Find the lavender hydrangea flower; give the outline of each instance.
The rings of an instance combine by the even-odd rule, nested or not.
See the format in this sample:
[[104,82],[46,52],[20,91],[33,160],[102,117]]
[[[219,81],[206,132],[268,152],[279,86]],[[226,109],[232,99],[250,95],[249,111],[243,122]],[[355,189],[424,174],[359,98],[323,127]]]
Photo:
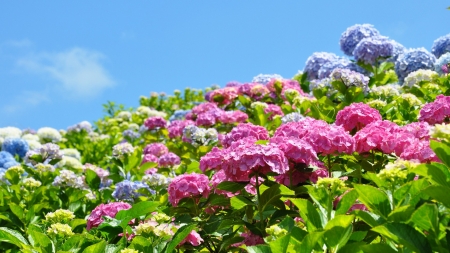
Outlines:
[[19,157],[24,157],[28,151],[29,150],[29,146],[26,140],[25,140],[18,138],[10,138],[3,141],[2,146],[2,150],[10,153],[14,156],[19,154]]
[[11,153],[4,151],[0,151],[0,168],[8,169],[8,168],[19,164],[14,158],[11,154]]
[[328,62],[323,65],[322,66],[319,70],[318,75],[318,79],[328,78],[333,70],[337,68],[349,69],[358,72],[363,73],[367,72],[366,71],[348,59],[349,58],[340,57],[334,61]]
[[78,132],[87,131],[85,132],[89,133],[93,131],[92,126],[88,121],[81,121],[83,122],[78,123],[67,128],[67,133],[74,132],[80,133]]
[[237,87],[242,85],[243,84],[237,81],[231,81],[229,82],[224,86],[227,87]]
[[385,61],[390,62],[395,63],[395,62],[401,54],[403,54],[406,50],[406,48],[401,44],[394,40],[389,40],[390,42],[393,46],[393,55]]
[[256,76],[252,79],[253,84],[254,83],[257,83],[264,84],[264,85],[268,83],[273,79],[283,79],[282,76],[281,76],[277,74],[260,74]]
[[369,82],[369,77],[366,76],[360,73],[347,69],[342,69],[338,68],[334,70],[333,71],[330,76],[332,80],[336,80],[341,81],[348,87],[353,86],[361,87],[363,90],[365,94],[367,94],[369,90],[368,84]]
[[322,52],[315,52],[309,57],[308,58],[305,64],[305,67],[303,71],[307,73],[307,76],[308,80],[312,80],[320,78],[319,77],[319,71],[323,65],[327,63],[334,62],[338,60],[339,60],[339,58],[336,54],[332,53]]
[[120,182],[115,185],[115,189],[113,193],[112,192],[112,197],[116,199],[116,200],[120,200],[133,201],[140,196],[142,196],[143,195],[137,191],[140,189],[147,189],[153,194],[155,194],[155,191],[150,189],[148,185],[138,181],[133,182],[128,180],[123,180],[125,181]]
[[124,130],[122,134],[124,138],[128,138],[129,140],[133,141],[139,138],[140,138],[141,134],[138,132],[134,131],[130,129]]
[[191,143],[192,145],[196,147],[201,146],[205,146],[215,142],[218,140],[218,133],[216,129],[212,128],[207,129],[196,127],[198,126],[191,125],[187,125],[183,130],[183,141]]
[[379,31],[372,26],[374,25],[366,24],[356,24],[346,29],[346,31],[341,35],[340,42],[340,47],[343,52],[347,55],[352,56],[353,52],[357,45],[362,39],[380,35]]
[[388,37],[374,36],[372,37],[368,37],[363,39],[358,43],[353,52],[353,56],[355,57],[355,60],[363,62],[371,65],[376,64],[380,57],[386,58],[391,57],[394,53],[394,46],[391,41],[386,38]]
[[84,181],[84,177],[81,177],[77,175],[72,171],[64,169],[60,171],[60,175],[56,177],[55,178],[52,184],[55,186],[62,187],[67,187],[79,189],[88,189],[88,187]]
[[291,122],[298,122],[305,118],[304,117],[304,116],[299,113],[295,112],[294,112],[287,114],[281,118],[282,123],[285,124]]
[[[35,165],[40,162],[48,163],[52,161],[53,160],[60,160],[63,158],[63,154],[60,149],[60,147],[56,144],[50,143],[46,143],[37,149],[31,150],[26,153],[25,160],[26,163],[30,163],[34,165]],[[36,161],[35,156],[38,156],[42,158],[37,160]]]
[[436,57],[432,54],[428,52],[425,48],[419,48],[407,50],[404,54],[400,55],[395,63],[395,71],[398,77],[400,83],[403,83],[404,79],[410,73],[417,70],[422,69],[434,69],[434,64],[436,61]]
[[135,149],[130,143],[126,142],[124,143],[120,143],[113,146],[113,151],[112,153],[113,157],[119,158],[119,159],[124,157],[126,155],[133,153]]
[[440,37],[434,41],[431,52],[435,55],[436,59],[437,58],[441,57],[444,53],[450,52],[450,34],[449,34]]
[[185,119],[186,114],[187,114],[192,111],[190,110],[177,110],[173,113],[174,114],[170,116],[169,121],[171,122],[175,120],[181,120]]
[[449,72],[450,60],[450,53],[446,53],[442,55],[441,55],[437,61],[435,62],[434,69],[437,73],[441,75],[450,73]]

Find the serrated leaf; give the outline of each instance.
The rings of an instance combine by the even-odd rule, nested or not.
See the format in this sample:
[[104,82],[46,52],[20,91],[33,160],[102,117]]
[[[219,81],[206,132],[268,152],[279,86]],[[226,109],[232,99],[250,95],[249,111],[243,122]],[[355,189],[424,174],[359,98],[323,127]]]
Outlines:
[[354,189],[358,192],[358,199],[370,210],[386,219],[391,211],[391,208],[388,197],[385,193],[374,187],[369,185],[354,185]]
[[437,206],[434,204],[428,204],[426,203],[421,206],[415,211],[411,217],[410,221],[416,226],[422,230],[425,231],[433,233],[435,238],[437,238],[439,233],[439,212]]
[[352,231],[352,222],[355,216],[351,215],[337,215],[326,224],[324,238],[328,247],[336,248],[334,247],[345,245],[351,235]]
[[0,241],[2,241],[10,243],[15,245],[20,248],[24,248],[26,246],[30,244],[28,242],[18,231],[14,230],[4,227],[0,227]]
[[298,252],[313,252],[313,250],[317,243],[322,237],[323,239],[323,233],[324,235],[325,231],[315,231],[307,234],[303,239],[301,243],[300,250],[299,248]]
[[107,243],[106,241],[99,241],[101,242],[97,243],[85,248],[83,252],[84,253],[92,253],[105,252],[105,250]]
[[281,196],[295,195],[295,192],[286,187],[286,186],[278,184],[275,184],[261,194],[260,202],[259,205],[261,205],[263,211],[271,204],[275,201],[280,199]]
[[344,195],[338,203],[337,206],[336,210],[335,215],[346,214],[348,211],[353,205],[358,197],[358,193],[354,190],[352,190],[348,192],[344,194]]
[[[437,163],[433,163],[431,164],[421,164],[412,170],[411,173],[414,173],[425,177],[430,180],[433,184],[450,187],[450,182],[446,179],[450,178],[448,176],[448,169],[447,167],[441,168]],[[443,170],[445,169],[447,171],[447,175]]]
[[450,191],[450,187],[448,187],[432,185],[424,189],[423,192],[428,195],[432,198],[440,202],[447,207],[450,208],[450,199],[449,195]]
[[401,223],[393,222],[395,223],[388,223],[372,228],[373,231],[377,232],[386,237],[394,241],[395,243],[404,245],[406,247],[415,252],[432,252],[431,247],[426,238],[420,233],[412,227],[408,225]]
[[290,236],[291,235],[287,234],[273,241],[269,242],[269,246],[272,252],[276,252],[285,253],[287,250],[290,240]]

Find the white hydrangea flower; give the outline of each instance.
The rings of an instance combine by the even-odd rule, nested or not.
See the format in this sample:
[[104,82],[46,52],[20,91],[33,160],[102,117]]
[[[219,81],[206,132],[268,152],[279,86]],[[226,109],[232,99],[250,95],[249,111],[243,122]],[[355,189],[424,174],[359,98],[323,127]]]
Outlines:
[[66,156],[72,157],[78,160],[81,160],[81,156],[79,151],[77,149],[69,148],[67,149],[62,149],[61,151],[65,157]]
[[439,74],[437,72],[427,69],[419,69],[419,70],[412,72],[406,77],[403,84],[411,88],[415,85],[417,85],[422,81],[428,81],[430,82],[438,78],[439,78]]
[[38,137],[39,135],[40,140],[45,142],[46,141],[56,142],[60,142],[62,138],[62,137],[59,131],[53,128],[47,127],[42,127],[44,128],[40,128],[37,132]]
[[2,127],[4,128],[0,128],[0,137],[4,139],[9,138],[20,138],[22,134],[22,130],[18,129],[20,128],[12,127]]

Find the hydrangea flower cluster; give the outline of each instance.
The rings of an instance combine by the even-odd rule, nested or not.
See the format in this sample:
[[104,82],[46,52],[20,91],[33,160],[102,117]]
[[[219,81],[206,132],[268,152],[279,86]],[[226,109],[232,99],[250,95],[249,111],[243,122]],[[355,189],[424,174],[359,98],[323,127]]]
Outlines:
[[227,87],[219,89],[208,92],[205,96],[205,100],[216,103],[220,105],[228,105],[232,103],[238,96],[238,89],[235,87]]
[[44,128],[40,128],[37,132],[37,134],[42,142],[46,143],[47,142],[51,142],[56,143],[61,141],[62,139],[62,137],[59,131],[53,128],[47,127],[42,127]]
[[266,128],[259,126],[254,125],[250,123],[242,123],[237,126],[233,128],[230,132],[225,135],[221,136],[220,143],[226,148],[231,146],[235,141],[240,140],[247,137],[253,137],[257,139],[258,140],[267,140],[269,139],[269,135],[266,129]]
[[181,120],[185,119],[185,116],[190,112],[192,111],[190,110],[177,110],[169,117],[169,121],[172,122],[176,120]]
[[131,208],[132,207],[130,204],[122,202],[114,202],[106,204],[101,204],[94,209],[91,213],[87,220],[87,229],[88,231],[94,227],[98,227],[104,221],[102,217],[107,216],[111,218],[114,218],[119,211],[122,210],[126,210]]
[[11,138],[20,138],[22,135],[22,130],[18,129],[20,128],[12,127],[2,127],[4,128],[0,128],[0,138],[4,139]]
[[128,129],[122,132],[123,137],[130,140],[131,141],[133,141],[139,139],[141,136],[142,135],[138,132],[134,130]]
[[47,230],[47,234],[51,237],[61,237],[63,238],[68,237],[74,235],[73,231],[72,233],[72,229],[69,225],[65,224],[57,223],[56,224],[52,224]]
[[110,178],[109,180],[108,177],[110,174],[110,172],[97,166],[88,163],[83,165],[83,170],[85,171],[88,169],[94,171],[100,179],[100,189],[102,189],[110,186],[113,182]]
[[330,75],[332,81],[342,81],[345,85],[349,87],[352,86],[360,87],[365,92],[363,93],[368,93],[369,89],[368,87],[369,79],[368,77],[362,74],[348,69],[343,69],[337,68],[333,70],[333,71]]
[[43,184],[39,181],[34,179],[35,178],[28,177],[30,178],[25,178],[23,181],[23,185],[27,188],[31,189],[32,188],[36,188],[41,186]]
[[346,31],[341,35],[340,42],[340,47],[343,52],[347,55],[352,56],[355,49],[358,44],[361,40],[365,38],[376,37],[380,35],[379,31],[372,26],[374,25],[366,24],[356,24],[346,29]]
[[439,57],[435,64],[434,70],[440,75],[447,74],[450,72],[450,52],[448,53],[446,53]]
[[335,124],[343,127],[347,131],[351,131],[356,128],[357,131],[361,129],[367,125],[373,122],[382,120],[382,117],[378,110],[374,109],[367,105],[363,103],[352,103],[351,105],[346,107],[342,110],[337,113],[336,118]]
[[209,180],[206,175],[193,173],[191,174],[185,174],[175,177],[170,183],[168,187],[169,201],[172,205],[176,207],[182,199],[187,198],[197,198],[201,197],[208,198],[210,191]]
[[68,210],[63,209],[59,209],[53,212],[50,212],[45,215],[46,222],[53,223],[51,224],[60,223],[67,223],[73,219],[75,218],[75,216],[73,212]]
[[404,80],[410,73],[420,69],[434,69],[434,64],[436,61],[436,57],[432,54],[428,52],[425,48],[419,48],[407,50],[404,54],[400,55],[395,63],[395,71],[401,84]]
[[180,157],[177,155],[171,152],[168,153],[163,155],[159,157],[158,163],[159,167],[163,167],[170,168],[181,163]]
[[194,147],[204,146],[217,142],[218,138],[218,133],[216,129],[214,128],[209,128],[207,129],[198,127],[193,125],[189,125],[184,128],[183,132],[183,136],[182,140],[185,142],[191,143]]
[[220,122],[224,124],[228,124],[241,123],[246,122],[248,119],[248,115],[245,113],[241,111],[224,111],[224,112],[220,114],[219,119]]
[[420,86],[420,82],[432,82],[438,79],[440,75],[436,72],[432,70],[426,69],[419,69],[408,74],[404,81],[403,85],[411,88],[415,85],[416,85]]
[[33,165],[35,165],[40,162],[48,163],[52,161],[57,161],[62,159],[63,158],[63,154],[61,151],[59,146],[55,144],[51,143],[47,143],[36,149],[32,150],[31,150],[26,153],[25,160],[26,163],[30,163]]
[[149,130],[156,130],[160,128],[166,128],[167,124],[167,122],[163,117],[157,116],[152,116],[154,117],[149,117],[149,118],[145,120],[144,124],[147,128]]
[[255,83],[264,84],[264,85],[268,83],[273,79],[283,79],[283,77],[277,74],[259,74],[252,79],[252,83]]
[[120,143],[113,146],[113,150],[112,153],[113,157],[115,157],[121,159],[127,155],[128,155],[134,152],[135,148],[129,143],[127,142],[123,142],[125,143]]
[[390,40],[385,37],[379,36],[370,37],[364,38],[358,43],[353,52],[353,56],[355,57],[355,60],[360,61],[366,64],[371,64],[369,65],[377,64],[380,59],[392,57],[394,53],[394,46]]
[[85,182],[84,180],[84,176],[80,177],[81,176],[77,175],[72,171],[66,169],[62,169],[64,170],[61,170],[59,175],[55,178],[53,182],[53,186],[62,187],[67,187],[79,189],[87,189],[88,187]]
[[191,125],[195,125],[195,122],[191,120],[173,120],[175,121],[171,121],[168,127],[169,136],[170,138],[174,138],[181,137],[183,134],[184,128],[187,126]]
[[90,123],[87,121],[83,121],[67,128],[67,132],[69,133],[73,132],[77,132],[78,133],[84,131],[88,133],[92,132],[93,131],[91,123]]
[[147,184],[148,185],[153,187],[158,186],[166,186],[170,183],[172,179],[167,177],[162,174],[156,173],[152,173],[154,174],[147,174],[143,176],[142,181],[142,182]]
[[337,68],[345,69],[349,69],[357,72],[364,73],[364,70],[360,67],[354,63],[352,62],[347,58],[342,57],[338,57],[336,60],[328,62],[322,65],[319,70],[318,75],[318,79],[328,78],[333,70]]
[[445,96],[441,94],[437,96],[435,101],[430,103],[425,104],[421,110],[420,111],[419,121],[424,121],[432,125],[440,123],[442,123],[447,120],[447,119],[450,115],[450,96]]
[[20,157],[24,157],[28,151],[29,147],[27,141],[24,140],[19,138],[9,138],[5,140],[4,140],[1,146],[2,151],[4,151],[8,152],[14,156],[17,155]]
[[143,151],[144,156],[145,155],[150,154],[154,156],[159,157],[169,152],[168,148],[162,143],[153,143],[146,145],[146,146]]
[[401,86],[396,84],[389,84],[387,85],[374,87],[370,89],[369,93],[372,97],[382,99],[388,101],[392,100],[395,97],[399,95],[400,95]]
[[150,189],[148,185],[138,181],[133,182],[128,180],[125,180],[116,184],[115,185],[115,189],[113,193],[112,192],[112,197],[116,199],[117,200],[126,201],[130,201],[132,202],[140,196],[142,196],[143,195],[137,191],[141,189],[146,189],[152,193],[153,194],[155,194],[155,191]]
[[280,106],[273,104],[268,104],[266,108],[264,108],[264,113],[268,115],[268,119],[271,120],[273,120],[274,117],[278,115],[279,116],[284,116],[284,114]]
[[439,38],[435,40],[432,46],[432,50],[431,51],[436,57],[437,58],[441,57],[444,54],[450,52],[450,34],[447,34],[447,35],[439,37]]
[[287,114],[281,118],[283,124],[285,124],[291,122],[298,122],[305,118],[304,117],[304,116],[299,113],[295,112]]
[[336,54],[324,52],[315,52],[309,57],[308,58],[305,64],[304,72],[308,74],[307,75],[308,80],[312,80],[320,78],[319,77],[319,71],[323,65],[327,64],[328,63],[337,61],[339,58]]

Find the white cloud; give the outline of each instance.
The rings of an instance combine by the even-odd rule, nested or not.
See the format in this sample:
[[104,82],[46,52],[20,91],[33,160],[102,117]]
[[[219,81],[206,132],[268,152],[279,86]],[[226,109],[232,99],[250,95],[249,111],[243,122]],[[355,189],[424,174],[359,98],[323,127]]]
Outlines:
[[4,113],[11,114],[17,113],[32,106],[34,107],[39,105],[43,103],[44,102],[49,102],[50,100],[46,92],[27,91],[23,91],[21,94],[13,99],[12,102],[2,107],[2,110]]
[[67,92],[71,95],[78,97],[92,97],[100,93],[105,89],[115,85],[113,80],[100,62],[104,57],[101,53],[80,48],[73,48],[67,51],[55,53],[42,53],[23,58],[18,61],[18,65],[30,71],[44,75],[53,79]]

